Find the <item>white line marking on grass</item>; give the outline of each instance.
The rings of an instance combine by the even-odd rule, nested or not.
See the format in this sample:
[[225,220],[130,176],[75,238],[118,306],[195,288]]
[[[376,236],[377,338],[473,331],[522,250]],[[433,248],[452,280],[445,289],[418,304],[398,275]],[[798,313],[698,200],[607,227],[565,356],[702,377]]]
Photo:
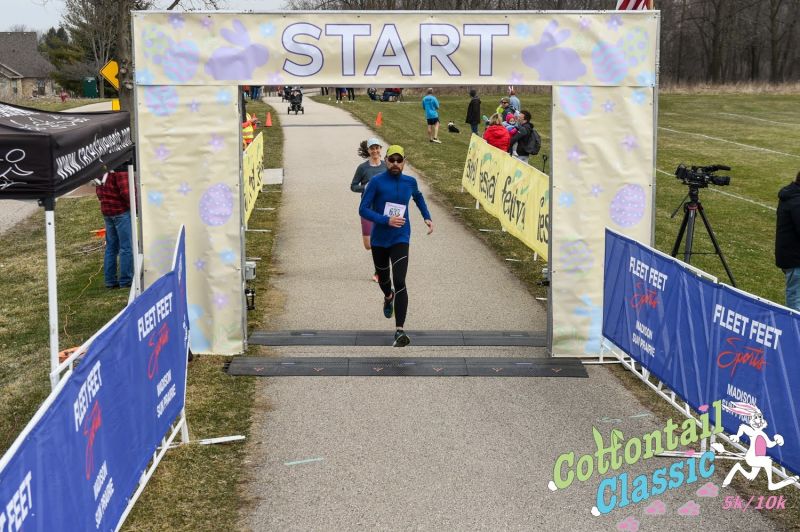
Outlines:
[[[723,191],[716,188],[709,188],[711,191],[753,204],[774,212],[776,211],[776,208],[765,204],[760,203],[751,199],[741,196]],[[657,171],[665,175],[673,176],[675,174],[664,171],[658,168]]]
[[800,124],[796,123],[791,123],[776,121],[765,119],[750,116],[731,113],[719,113],[723,115],[745,118],[755,120],[776,124],[794,126],[800,126]]
[[745,144],[697,133],[691,132],[681,131],[659,126],[659,129],[677,133],[697,136],[722,142],[729,143],[743,147],[787,156],[796,158],[800,158],[800,155],[791,154],[787,153],[760,147]]

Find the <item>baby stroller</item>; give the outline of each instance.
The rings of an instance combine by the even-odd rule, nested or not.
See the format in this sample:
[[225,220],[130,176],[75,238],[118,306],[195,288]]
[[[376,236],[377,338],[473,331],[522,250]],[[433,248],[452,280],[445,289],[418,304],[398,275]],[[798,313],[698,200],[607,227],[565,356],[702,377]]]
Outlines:
[[293,112],[296,114],[300,113],[304,114],[304,109],[302,105],[302,100],[303,96],[301,90],[298,88],[294,88],[290,91],[289,98],[289,102],[290,104],[288,108],[287,114]]

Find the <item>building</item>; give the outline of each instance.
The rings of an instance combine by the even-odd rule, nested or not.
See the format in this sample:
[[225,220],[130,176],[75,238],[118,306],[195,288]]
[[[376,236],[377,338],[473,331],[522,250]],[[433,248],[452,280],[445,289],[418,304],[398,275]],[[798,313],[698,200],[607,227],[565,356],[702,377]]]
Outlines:
[[51,96],[55,94],[54,81],[49,77],[54,68],[49,61],[39,53],[36,32],[0,32],[0,100],[6,100],[44,96]]

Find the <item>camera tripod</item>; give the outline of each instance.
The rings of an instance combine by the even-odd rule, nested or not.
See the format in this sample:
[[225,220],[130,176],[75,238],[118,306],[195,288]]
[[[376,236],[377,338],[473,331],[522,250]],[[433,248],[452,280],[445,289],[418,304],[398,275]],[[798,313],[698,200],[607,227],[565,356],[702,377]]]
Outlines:
[[673,219],[682,205],[684,209],[684,216],[674,245],[672,251],[671,256],[676,258],[682,239],[686,233],[686,239],[684,253],[684,261],[689,264],[693,253],[692,249],[695,225],[696,219],[698,212],[702,220],[715,249],[715,254],[719,256],[723,266],[731,282],[732,286],[736,287],[736,283],[722,251],[719,245],[714,232],[704,212],[702,204],[699,200],[699,190],[697,186],[690,185],[689,192],[672,214]]

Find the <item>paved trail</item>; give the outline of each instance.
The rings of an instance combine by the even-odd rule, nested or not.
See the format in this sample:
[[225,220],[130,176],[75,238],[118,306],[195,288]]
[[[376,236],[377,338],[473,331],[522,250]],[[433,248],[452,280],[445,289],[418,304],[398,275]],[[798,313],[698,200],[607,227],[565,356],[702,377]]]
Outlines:
[[[654,420],[604,367],[590,366],[588,379],[556,378],[376,378],[354,377],[260,378],[253,430],[248,443],[248,492],[256,500],[241,527],[255,530],[612,530],[627,516],[636,515],[643,530],[765,530],[772,526],[757,514],[721,511],[721,499],[699,499],[695,492],[702,482],[660,496],[669,509],[665,516],[645,516],[643,504],[599,518],[590,515],[599,481],[597,476],[555,494],[547,488],[557,456],[568,451],[593,452],[592,426],[597,426],[606,437],[611,428],[603,419],[619,418],[615,426],[631,437],[658,429]],[[381,315],[379,288],[369,280],[372,272],[369,254],[362,249],[357,209],[358,196],[349,191],[349,183],[358,162],[357,143],[373,134],[339,107],[321,105],[305,99],[305,116],[283,115],[284,106],[274,99],[269,102],[282,112],[285,172],[273,288],[283,299],[283,310],[265,329],[363,329],[392,331],[392,323]],[[496,256],[427,195],[435,226],[434,235],[426,236],[420,214],[411,205],[412,237],[408,285],[410,301],[407,329],[516,330],[540,331],[546,328],[546,312]],[[541,348],[425,348],[412,346],[405,349],[352,347],[282,347],[264,351],[277,356],[545,356]],[[632,477],[669,465],[673,459],[656,459],[624,469]],[[695,517],[680,517],[675,510],[692,498],[700,503],[702,513]],[[414,153],[406,153],[412,165]]]

